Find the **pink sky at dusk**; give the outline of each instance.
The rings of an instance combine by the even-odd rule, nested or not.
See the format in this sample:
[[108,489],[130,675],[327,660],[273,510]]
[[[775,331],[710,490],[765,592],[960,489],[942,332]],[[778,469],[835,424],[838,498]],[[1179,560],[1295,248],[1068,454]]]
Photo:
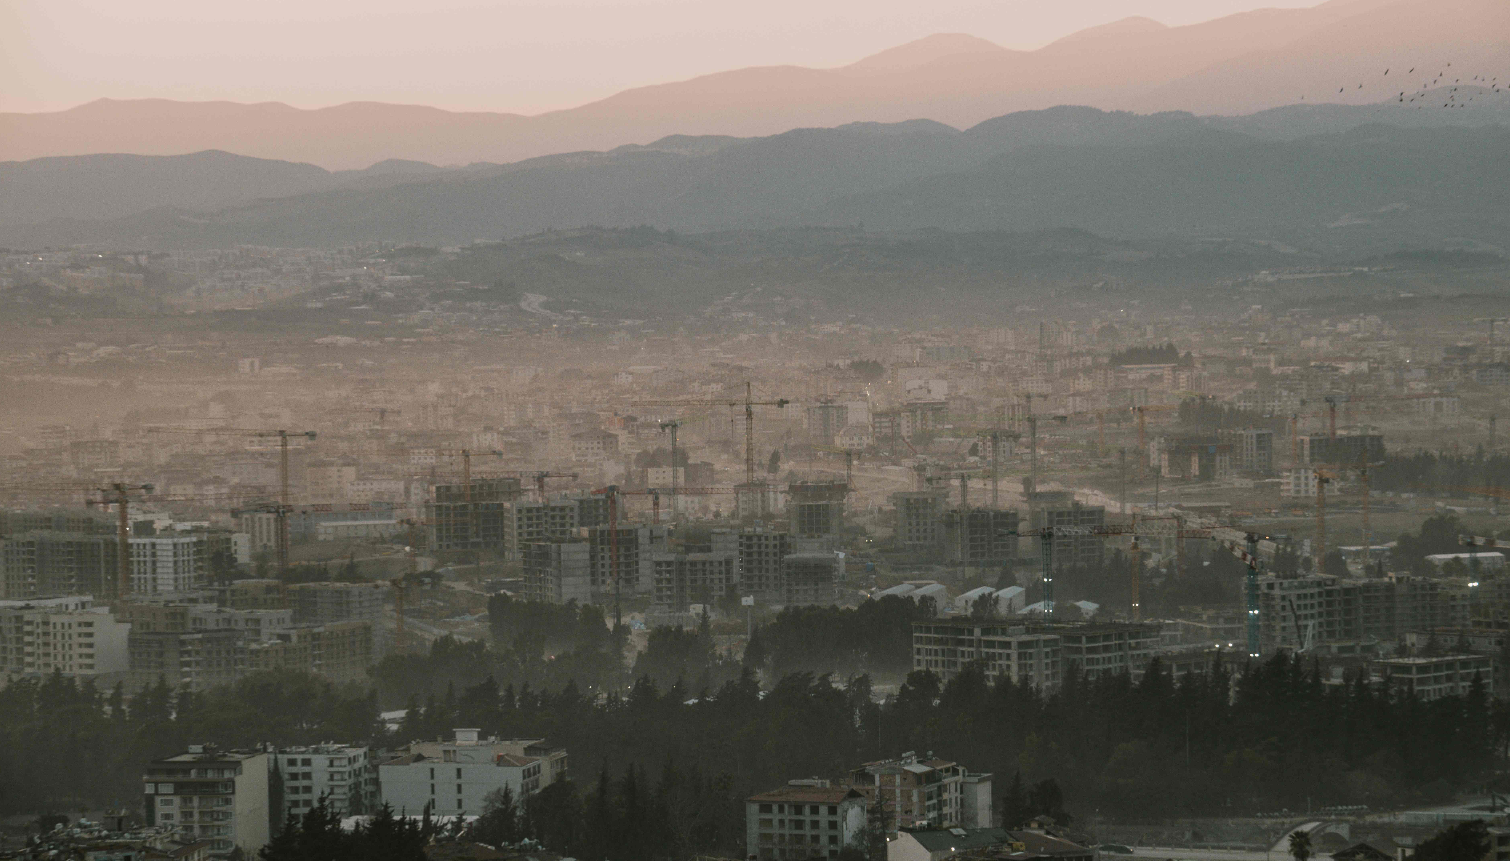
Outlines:
[[8,0],[0,5],[0,111],[51,111],[103,97],[286,102],[302,108],[356,101],[416,102],[451,109],[536,113],[580,104],[632,87],[752,65],[836,66],[932,33],[962,31],[1011,48],[1032,49],[1080,29],[1139,14],[1175,26],[1267,6],[1314,7],[1316,0],[929,0],[767,0],[763,2],[710,2],[706,0],[277,0],[242,2],[185,0]]

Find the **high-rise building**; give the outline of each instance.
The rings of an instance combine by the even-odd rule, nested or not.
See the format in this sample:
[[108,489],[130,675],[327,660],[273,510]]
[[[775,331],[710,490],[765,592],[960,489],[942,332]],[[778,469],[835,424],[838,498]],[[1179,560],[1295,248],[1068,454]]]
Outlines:
[[654,573],[654,604],[659,610],[684,611],[692,604],[708,604],[737,591],[737,555],[732,552],[676,552],[654,554],[652,558]]
[[900,549],[911,552],[937,552],[942,549],[943,533],[943,513],[948,500],[948,492],[944,490],[927,490],[892,493],[891,498],[895,511],[895,536]]
[[1071,493],[1054,491],[1042,491],[1031,494],[1034,505],[1030,527],[1034,531],[1046,528],[1064,528],[1063,532],[1055,534],[1052,538],[1053,565],[1057,569],[1069,567],[1097,567],[1103,562],[1104,540],[1101,536],[1077,531],[1090,530],[1105,526],[1105,508],[1101,506],[1088,506],[1074,500]]
[[527,600],[560,604],[574,601],[579,604],[592,603],[593,573],[591,546],[587,540],[579,538],[558,538],[533,542],[525,546],[523,562],[524,594]]
[[844,528],[845,500],[850,489],[845,482],[794,482],[789,485],[787,509],[790,535],[798,539],[820,539],[836,537]]
[[373,632],[373,660],[379,660],[390,651],[391,646],[385,621],[389,585],[380,583],[311,582],[291,585],[286,589],[296,622],[318,624],[354,621],[369,623]]
[[1233,466],[1237,471],[1253,475],[1267,476],[1274,473],[1274,432],[1271,428],[1248,427],[1223,429],[1218,431],[1218,437],[1231,446]]
[[575,537],[579,528],[606,524],[608,520],[608,501],[606,495],[587,495],[562,497],[546,501],[520,501],[507,506],[504,512],[505,544],[508,552],[516,558],[521,557],[528,545],[538,542]]
[[43,676],[56,672],[65,676],[78,677],[124,672],[129,668],[128,639],[130,624],[115,620],[104,607],[96,607],[89,596],[72,596],[21,601],[0,600],[0,677]]
[[944,514],[943,548],[950,564],[973,566],[1000,566],[1017,557],[1019,535],[1019,515],[1014,509],[967,508],[950,510]]
[[376,762],[369,748],[329,744],[281,748],[273,754],[282,787],[282,810],[278,816],[280,822],[289,814],[299,815],[313,807],[323,798],[327,806],[335,815],[343,817],[370,813],[380,805],[381,799]]
[[239,849],[242,856],[253,859],[271,838],[270,806],[269,755],[261,751],[220,751],[211,745],[194,745],[182,754],[150,761],[143,778],[146,822],[153,826],[174,828],[183,839],[209,841],[211,857],[226,858]]
[[113,535],[69,531],[33,530],[0,538],[0,599],[24,599],[52,596],[91,594],[113,594],[118,573],[118,542]]
[[437,550],[488,550],[501,553],[509,549],[509,507],[523,497],[520,479],[511,477],[472,480],[469,499],[467,486],[461,485],[436,485],[433,501],[428,507],[430,547]]

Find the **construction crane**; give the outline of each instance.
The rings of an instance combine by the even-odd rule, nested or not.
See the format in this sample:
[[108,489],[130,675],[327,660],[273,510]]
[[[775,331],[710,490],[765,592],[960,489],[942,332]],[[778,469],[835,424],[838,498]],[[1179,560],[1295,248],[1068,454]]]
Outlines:
[[746,484],[754,486],[756,477],[754,442],[754,406],[771,406],[781,409],[793,402],[785,398],[758,401],[753,398],[752,384],[747,380],[743,399],[719,399],[676,401],[645,401],[636,403],[643,406],[714,406],[743,407],[745,422],[745,462]]
[[504,453],[498,450],[489,450],[485,452],[474,452],[469,449],[442,449],[435,449],[437,456],[452,457],[460,457],[463,465],[463,481],[464,499],[469,505],[474,501],[471,465],[472,454],[487,454],[502,458]]
[[234,436],[258,438],[275,438],[279,440],[279,476],[280,494],[275,514],[277,518],[277,535],[276,548],[279,576],[281,580],[287,580],[290,543],[288,516],[291,510],[289,464],[290,439],[302,437],[309,441],[316,440],[316,431],[261,430],[226,428],[214,428],[204,429],[155,426],[145,429],[150,433]]
[[131,580],[130,525],[128,511],[131,491],[140,491],[144,494],[151,494],[155,488],[152,484],[129,485],[124,483],[112,483],[106,487],[97,489],[102,495],[99,500],[91,500],[90,504],[97,504],[102,506],[115,505],[117,510],[117,543],[118,567],[115,595],[118,600],[124,601],[128,599],[131,592]]
[[661,432],[669,432],[670,440],[670,472],[671,478],[670,499],[673,516],[677,510],[677,494],[678,484],[677,475],[679,467],[678,458],[678,433],[681,423],[678,419],[661,422],[660,427]]
[[847,492],[853,492],[853,467],[855,459],[862,453],[860,449],[848,448],[841,448],[829,446],[813,446],[814,450],[845,455],[845,476]]
[[1327,405],[1328,417],[1328,432],[1330,440],[1337,440],[1337,404],[1347,404],[1353,399],[1347,394],[1326,395],[1323,399]]
[[1315,469],[1316,491],[1315,518],[1316,530],[1315,545],[1313,555],[1313,568],[1315,575],[1323,573],[1327,551],[1326,512],[1326,486],[1334,480],[1335,474],[1318,465]]
[[535,485],[539,501],[543,503],[547,501],[547,480],[554,478],[563,478],[575,481],[580,477],[577,473],[561,473],[546,471],[537,471],[529,475]]
[[[1246,633],[1249,658],[1256,659],[1260,658],[1260,598],[1258,582],[1261,566],[1258,546],[1260,541],[1269,540],[1268,536],[1224,527],[1209,529],[1186,529],[1182,516],[1148,518],[1139,524],[1137,520],[1129,531],[1134,535],[1134,552],[1137,552],[1138,537],[1167,537],[1171,534],[1166,530],[1148,527],[1148,520],[1174,520],[1175,526],[1174,535],[1180,547],[1181,565],[1183,569],[1183,542],[1186,537],[1207,539],[1217,542],[1243,563],[1247,569],[1245,581]],[[1140,614],[1138,572],[1135,562],[1132,590],[1135,617]]]

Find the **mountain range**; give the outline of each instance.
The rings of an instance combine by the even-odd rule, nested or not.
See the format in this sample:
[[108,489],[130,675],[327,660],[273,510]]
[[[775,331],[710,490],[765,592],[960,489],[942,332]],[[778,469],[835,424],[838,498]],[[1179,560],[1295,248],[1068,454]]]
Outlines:
[[1399,94],[1492,78],[1496,87],[1510,79],[1510,5],[1501,0],[1329,0],[1311,9],[1262,9],[1195,25],[1170,27],[1138,17],[1079,32],[1037,50],[1017,52],[965,34],[940,34],[890,49],[847,66],[828,69],[782,66],[739,69],[673,83],[637,88],[579,107],[537,115],[451,112],[420,106],[357,102],[307,111],[279,103],[177,102],[162,100],[100,100],[56,113],[0,114],[0,159],[17,160],[103,153],[174,155],[213,150],[352,171],[390,158],[448,165],[512,162],[545,155],[653,142],[670,135],[764,137],[796,128],[925,119],[964,129],[1004,114],[1068,104],[1142,113],[1183,110],[1199,114],[1241,115],[1298,102],[1376,103]]
[[[442,245],[513,237],[556,228],[648,226],[680,231],[827,226],[883,230],[1031,231],[1072,227],[1119,239],[1175,237],[1261,241],[1355,257],[1404,249],[1458,248],[1505,254],[1510,219],[1510,132],[1503,108],[1426,111],[1396,103],[1373,107],[1292,106],[1245,117],[1207,118],[1176,112],[1147,115],[1073,107],[1013,113],[961,130],[929,120],[800,129],[766,137],[673,136],[648,144],[449,169],[392,161],[351,173],[214,152],[164,157],[86,156],[0,166],[0,193],[20,211],[60,216],[0,227],[0,244],[28,248],[85,243],[127,248],[215,247],[243,243],[293,247],[371,241]],[[1500,106],[1491,89],[1459,87],[1457,92],[1433,92],[1432,99],[1474,98]],[[119,218],[85,218],[109,206]]]

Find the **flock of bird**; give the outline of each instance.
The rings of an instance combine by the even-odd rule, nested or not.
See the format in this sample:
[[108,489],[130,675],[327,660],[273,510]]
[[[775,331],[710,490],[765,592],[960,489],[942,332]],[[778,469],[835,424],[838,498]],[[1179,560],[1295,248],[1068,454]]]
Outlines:
[[[1441,104],[1441,108],[1462,108],[1481,94],[1503,95],[1507,86],[1499,83],[1497,76],[1473,75],[1468,82],[1463,82],[1460,77],[1454,77],[1447,83],[1452,65],[1450,62],[1428,81],[1424,81],[1418,89],[1401,91],[1394,95],[1394,102],[1403,105],[1414,105],[1417,110],[1423,109],[1434,94],[1441,95],[1445,89],[1446,100]],[[1387,77],[1393,67],[1385,69],[1380,77]],[[1412,67],[1404,74],[1411,75],[1415,73],[1417,67]],[[1470,88],[1462,93],[1463,98],[1459,98],[1460,86]],[[1348,88],[1344,86],[1338,89],[1339,94],[1346,92]],[[1360,82],[1355,89],[1363,89],[1365,84]],[[1307,96],[1302,95],[1300,100],[1305,101]]]

